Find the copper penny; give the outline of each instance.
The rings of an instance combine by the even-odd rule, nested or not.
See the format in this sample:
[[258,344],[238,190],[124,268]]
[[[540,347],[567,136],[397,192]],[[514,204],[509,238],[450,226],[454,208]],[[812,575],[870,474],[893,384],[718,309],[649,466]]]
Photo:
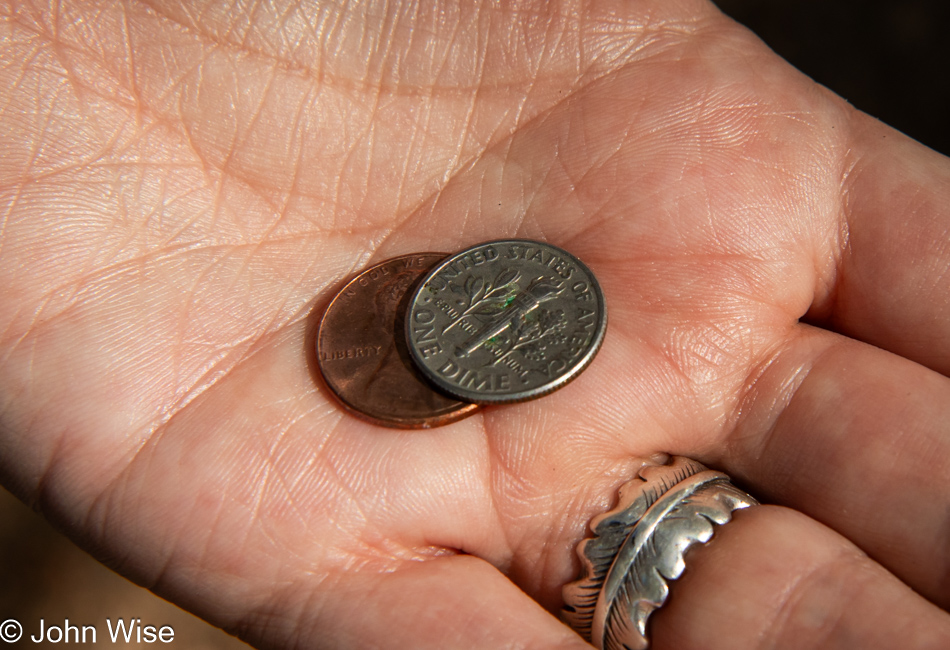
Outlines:
[[481,407],[442,394],[433,388],[419,373],[412,362],[405,338],[405,311],[411,291],[426,272],[447,255],[439,253],[419,253],[390,259],[365,270],[346,284],[329,304],[321,320],[316,340],[316,353],[319,367],[328,386],[343,405],[353,414],[379,425],[401,428],[429,428],[454,422],[475,412]]

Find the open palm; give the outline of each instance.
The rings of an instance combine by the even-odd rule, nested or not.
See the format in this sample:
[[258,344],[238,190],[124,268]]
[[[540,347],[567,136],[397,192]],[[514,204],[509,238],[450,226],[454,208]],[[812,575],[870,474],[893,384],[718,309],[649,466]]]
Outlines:
[[[619,486],[657,452],[687,454],[725,471],[770,505],[743,512],[692,557],[671,602],[653,618],[656,648],[948,647],[950,630],[950,422],[950,167],[946,160],[854,110],[792,69],[706,2],[686,0],[467,3],[139,2],[4,3],[0,11],[0,386],[0,468],[5,484],[117,570],[257,645],[269,647],[572,647],[582,642],[552,615],[578,566],[573,550],[592,516],[610,507]],[[310,360],[314,317],[342,281],[370,263],[414,251],[446,251],[503,237],[528,237],[562,246],[589,264],[603,285],[611,320],[603,350],[583,376],[563,390],[532,403],[493,408],[442,429],[407,432],[376,428],[343,412],[316,378]]]

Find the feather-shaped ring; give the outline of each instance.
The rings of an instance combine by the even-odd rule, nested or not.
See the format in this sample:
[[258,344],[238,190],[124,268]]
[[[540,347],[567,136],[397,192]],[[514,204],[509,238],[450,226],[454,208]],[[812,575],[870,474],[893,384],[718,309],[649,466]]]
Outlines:
[[667,465],[643,467],[637,478],[621,486],[618,506],[592,520],[590,526],[595,537],[583,540],[576,548],[582,564],[582,578],[565,586],[563,619],[595,647],[604,650],[640,650],[650,647],[646,628],[649,615],[664,603],[670,591],[666,581],[679,578],[685,569],[684,554],[693,543],[705,543],[713,536],[713,524],[723,525],[730,520],[733,511],[758,504],[755,499],[732,485],[726,475],[687,458],[674,456]]

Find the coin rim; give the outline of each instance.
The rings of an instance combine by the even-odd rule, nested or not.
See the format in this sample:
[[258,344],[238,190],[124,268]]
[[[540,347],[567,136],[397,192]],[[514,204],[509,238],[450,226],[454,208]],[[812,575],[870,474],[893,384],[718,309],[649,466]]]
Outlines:
[[[407,345],[411,356],[417,367],[429,383],[435,386],[439,391],[466,402],[484,405],[515,403],[528,401],[542,397],[562,388],[572,381],[587,368],[602,346],[607,328],[607,305],[602,289],[593,271],[577,257],[559,246],[544,241],[519,238],[508,239],[489,240],[470,246],[451,254],[435,266],[422,279],[410,298],[405,326]],[[426,366],[412,342],[411,331],[411,316],[412,309],[429,280],[454,260],[474,250],[486,245],[521,244],[535,245],[540,244],[556,249],[583,270],[591,278],[591,286],[602,306],[600,317],[591,346],[577,365],[546,387],[520,391],[502,396],[467,393],[442,380]]]
[[[348,288],[366,274],[378,268],[402,259],[427,255],[440,256],[443,261],[452,255],[434,251],[424,251],[395,256],[363,269],[352,276],[335,292],[321,314],[314,338],[313,349],[316,356],[316,365],[324,384],[337,403],[344,407],[345,411],[369,423],[396,429],[429,429],[449,424],[468,417],[481,410],[483,405],[460,399],[461,407],[441,415],[424,418],[386,419],[361,410],[337,391],[320,362],[320,345],[321,337],[327,317],[334,306]],[[422,372],[416,363],[414,369],[419,379],[433,390],[445,397],[458,400],[457,395],[447,393],[432,384],[427,375]],[[420,287],[429,274],[422,274],[416,281]],[[413,304],[410,297],[409,305]]]

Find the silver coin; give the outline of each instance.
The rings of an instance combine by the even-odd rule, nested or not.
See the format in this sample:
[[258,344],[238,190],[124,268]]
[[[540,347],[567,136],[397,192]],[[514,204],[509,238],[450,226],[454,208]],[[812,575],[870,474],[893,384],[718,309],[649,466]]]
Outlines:
[[555,246],[531,240],[502,240],[483,243],[455,254],[433,268],[414,293],[409,303],[406,333],[412,359],[427,379],[441,390],[465,401],[484,404],[522,401],[547,394],[574,379],[593,359],[603,340],[606,328],[606,310],[603,294],[592,272],[574,256]]

